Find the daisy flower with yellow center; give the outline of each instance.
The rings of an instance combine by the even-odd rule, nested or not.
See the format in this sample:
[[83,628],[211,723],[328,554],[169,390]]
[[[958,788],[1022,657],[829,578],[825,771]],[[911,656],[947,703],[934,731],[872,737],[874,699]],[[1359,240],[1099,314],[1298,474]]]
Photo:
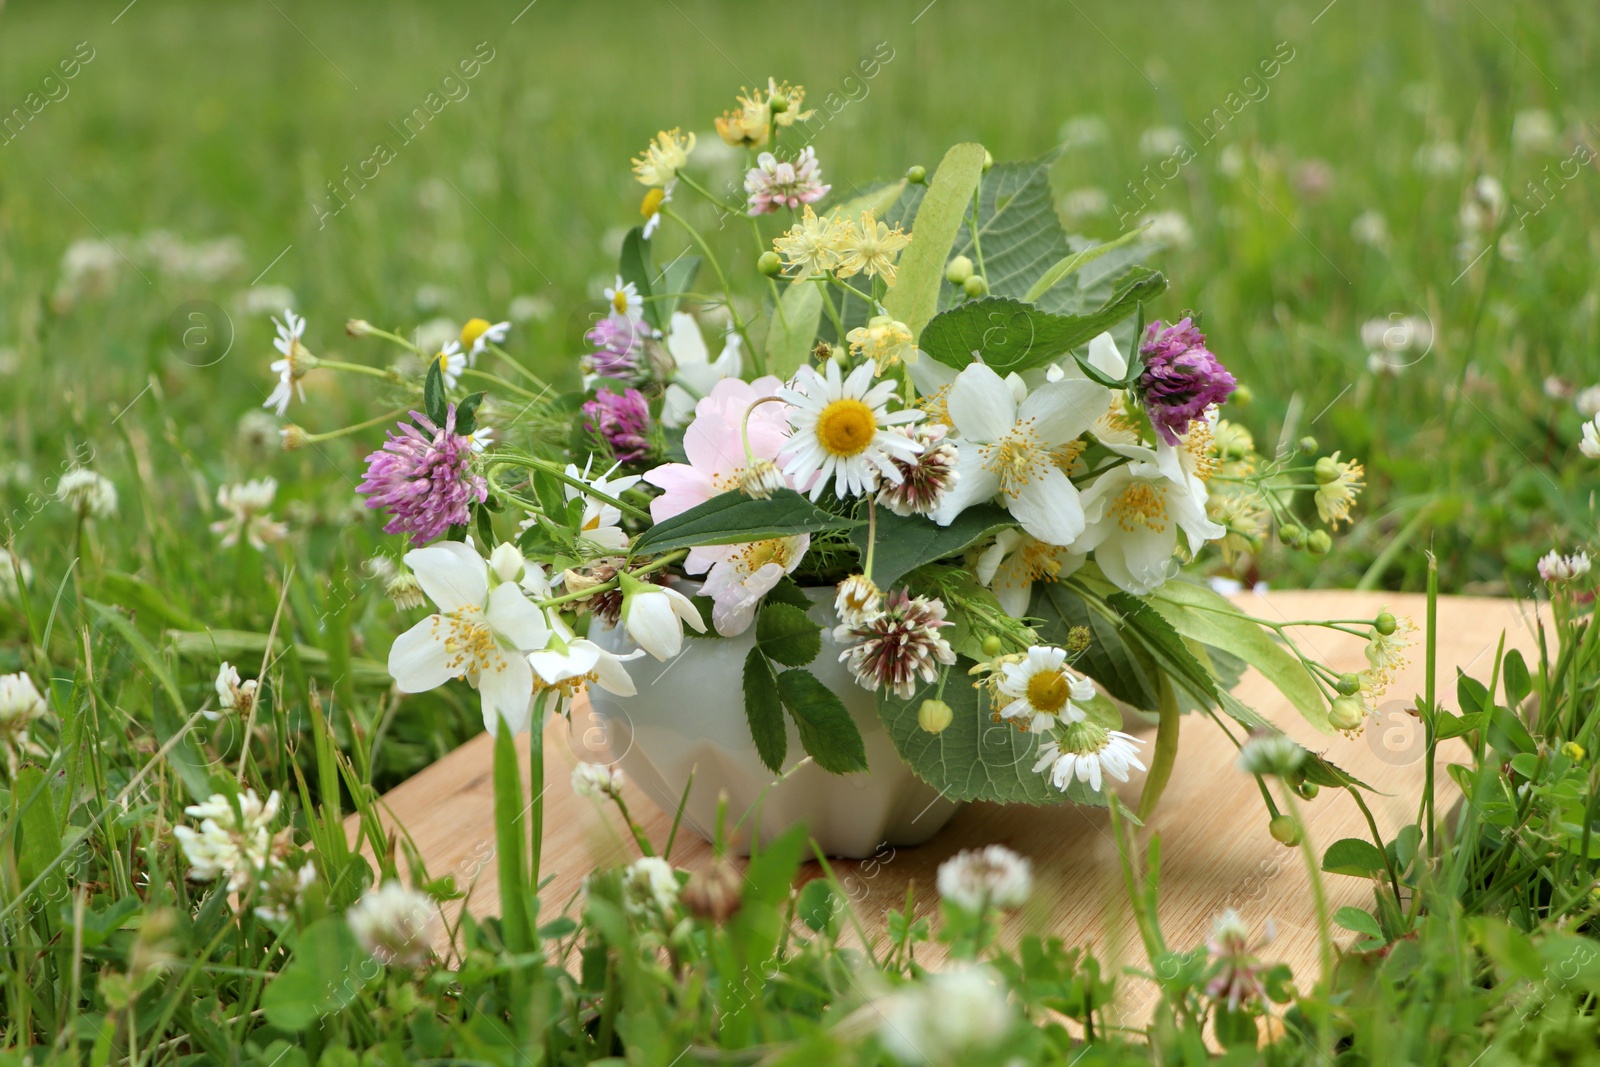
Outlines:
[[1088,716],[1079,705],[1093,699],[1096,693],[1092,684],[1066,667],[1066,650],[1055,646],[1032,646],[1021,661],[1006,665],[995,687],[998,698],[1010,700],[999,712],[1002,718],[1015,722],[1018,727],[1036,734],[1045,732],[1056,725],[1083,721]]
[[816,500],[831,479],[840,499],[873,491],[882,478],[896,484],[904,479],[894,459],[910,459],[923,451],[923,444],[890,428],[920,420],[922,413],[914,408],[890,412],[886,404],[895,396],[896,383],[889,379],[873,384],[874,364],[864,363],[843,379],[837,361],[828,361],[825,374],[807,366],[798,373],[793,386],[780,391],[778,395],[791,406],[787,414],[794,432],[782,471],[802,486],[809,484],[811,499]]
[[642,300],[634,282],[624,282],[621,276],[617,275],[613,286],[605,287],[603,291],[606,301],[617,315],[623,316],[636,323],[642,319],[643,313]]
[[838,261],[837,239],[840,230],[831,217],[819,217],[808,204],[804,209],[801,220],[773,242],[774,249],[784,260],[787,273],[796,276],[812,273],[823,273],[834,268]]
[[492,324],[481,318],[472,318],[462,327],[459,340],[460,345],[468,350],[469,364],[475,365],[476,357],[484,352],[490,344],[503,344],[512,324],[508,321]]
[[651,238],[659,227],[662,217],[661,210],[665,203],[670,202],[675,180],[662,187],[650,188],[641,201],[640,214],[646,220],[642,228],[642,236],[647,240]]
[[676,127],[669,131],[660,131],[641,155],[632,161],[636,179],[643,185],[664,188],[675,179],[679,170],[687,164],[689,154],[695,146],[696,138],[695,133],[682,134]]
[[876,220],[872,210],[861,213],[859,224],[852,221],[843,226],[837,240],[837,272],[840,277],[848,277],[861,272],[869,276],[882,275],[887,285],[894,286],[896,279],[894,262],[899,252],[911,242],[912,237],[896,227],[892,229],[885,223]]
[[1102,792],[1106,776],[1126,783],[1131,769],[1146,770],[1138,755],[1139,739],[1118,730],[1111,730],[1091,721],[1080,721],[1067,726],[1058,737],[1040,744],[1040,757],[1034,767],[1034,771],[1046,773],[1056,788],[1065,792],[1074,780],[1085,782],[1093,792]]

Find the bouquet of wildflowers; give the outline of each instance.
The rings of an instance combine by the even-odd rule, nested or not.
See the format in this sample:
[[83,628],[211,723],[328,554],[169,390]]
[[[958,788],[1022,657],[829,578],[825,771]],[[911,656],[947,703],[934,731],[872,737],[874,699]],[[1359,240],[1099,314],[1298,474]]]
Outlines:
[[[719,154],[746,153],[744,178],[721,189],[696,162],[696,135],[661,131],[632,164],[644,198],[574,372],[545,378],[507,350],[509,324],[474,319],[438,350],[356,319],[347,332],[397,343],[414,363],[385,369],[313,358],[293,314],[280,326],[278,411],[316,367],[378,376],[417,407],[369,458],[365,501],[413,544],[392,587],[399,603],[436,609],[394,642],[389,667],[400,689],[416,693],[461,678],[481,693],[486,727],[527,730],[537,715],[562,714],[585,685],[634,694],[630,659],[676,657],[687,639],[757,634],[742,676],[750,730],[763,761],[776,772],[787,759],[786,716],[817,764],[840,774],[866,768],[861,734],[840,700],[808,670],[822,647],[815,592],[825,590],[844,664],[876,706],[902,758],[950,799],[1104,803],[1110,783],[1145,769],[1152,803],[1176,760],[1178,715],[1187,708],[1220,711],[1249,731],[1267,723],[1229,693],[1246,664],[1256,667],[1317,727],[1357,731],[1400,652],[1394,620],[1328,620],[1330,626],[1370,625],[1378,655],[1369,674],[1337,676],[1303,655],[1278,625],[1249,617],[1181,568],[1209,551],[1228,564],[1255,551],[1274,523],[1286,544],[1324,552],[1363,484],[1360,464],[1315,453],[1312,440],[1268,458],[1223,410],[1239,388],[1194,313],[1159,320],[1146,313],[1167,279],[1138,260],[1157,250],[1137,232],[1100,245],[1065,234],[1051,204],[1048,159],[996,166],[979,144],[955,145],[939,165],[848,198],[835,194],[805,133],[803,90],[770,82],[716,121]],[[728,263],[717,255],[710,226],[750,231],[754,244]],[[594,627],[623,628],[636,648],[620,654],[594,642]],[[1158,723],[1153,746],[1123,730],[1130,713]],[[1311,758],[1305,780],[1345,784],[1337,769]],[[289,426],[289,447],[324,437]]]

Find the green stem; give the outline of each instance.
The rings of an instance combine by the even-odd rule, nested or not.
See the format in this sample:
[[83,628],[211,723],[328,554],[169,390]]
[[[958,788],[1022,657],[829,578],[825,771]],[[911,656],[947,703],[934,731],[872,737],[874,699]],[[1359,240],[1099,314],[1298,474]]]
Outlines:
[[[680,215],[664,205],[661,209],[662,214],[684,228],[699,247],[712,266],[724,294],[725,304],[735,329],[743,339],[746,349],[754,354],[756,351],[746,331],[746,326],[734,303],[730,285],[724,270],[709,244],[696,228],[691,225]],[[764,355],[761,359],[763,373],[766,369]]]
[[470,376],[476,379],[481,379],[509,390],[529,399],[536,400],[541,398],[542,394],[533,392],[523,387],[514,384],[494,374],[468,367],[460,371],[463,377]]
[[520,453],[508,452],[497,454],[490,468],[502,466],[520,466],[543,471],[565,484],[578,489],[588,497],[613,506],[634,518],[647,522],[653,521],[648,511],[620,499],[598,491],[580,477],[566,473],[564,465]]
[[306,435],[306,440],[310,442],[319,442],[343,437],[382,424],[390,422],[409,414],[409,408],[400,408],[357,424],[340,429],[323,433]]
[[496,344],[490,343],[488,348],[495,356],[521,373],[544,391],[549,391],[550,387],[543,379],[525,367],[522,363],[511,356]]
[[[603,583],[578,591],[540,601],[537,606],[547,609],[590,597],[598,593],[617,588],[620,584],[620,578],[614,578]],[[661,557],[638,569],[628,572],[633,577],[638,578],[664,568],[686,557],[689,550],[683,549]]]
[[1151,764],[1140,799],[1138,815],[1141,820],[1147,820],[1155,809],[1167,785],[1174,767],[1178,749],[1180,719],[1175,690],[1170,679],[1162,675],[1158,685],[1158,728]]
[[420,356],[424,353],[416,344],[400,335],[369,325],[367,331],[370,335],[383,338],[399,345]]
[[313,369],[325,369],[362,374],[392,382],[400,382],[400,376],[392,370],[375,368],[365,365],[333,360],[318,359]]

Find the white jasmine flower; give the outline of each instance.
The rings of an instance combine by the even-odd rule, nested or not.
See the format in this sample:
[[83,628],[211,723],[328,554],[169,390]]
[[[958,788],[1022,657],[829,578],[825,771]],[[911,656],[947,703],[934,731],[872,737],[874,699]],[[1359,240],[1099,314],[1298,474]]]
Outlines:
[[1093,700],[1096,691],[1091,683],[1065,666],[1067,654],[1064,649],[1053,646],[1032,646],[1020,662],[1006,663],[996,683],[997,694],[1010,699],[998,714],[1037,735],[1058,725],[1083,721],[1087,713],[1077,705]]
[[989,966],[978,964],[931,975],[900,990],[874,1005],[881,1016],[878,1032],[879,1039],[893,1058],[906,1065],[961,1062],[988,1063],[981,1055],[969,1055],[997,1043],[1016,1021],[1002,978]]
[[1033,583],[1040,581],[1054,582],[1068,577],[1081,567],[1087,554],[1047,543],[1021,531],[1008,529],[1000,532],[992,545],[979,555],[975,569],[978,581],[992,590],[1009,616],[1020,618],[1028,613]]
[[574,766],[571,778],[571,785],[575,794],[596,799],[620,796],[626,780],[622,771],[619,767],[583,762],[579,762]]
[[242,681],[237,669],[228,662],[223,660],[214,683],[219,710],[202,712],[209,721],[217,721],[230,714],[246,719],[255,703],[258,680]]
[[996,844],[977,850],[965,850],[940,865],[937,874],[937,888],[942,898],[970,911],[980,912],[990,907],[1006,909],[1021,907],[1028,900],[1032,887],[1031,865],[1029,861],[1006,847]]
[[625,572],[619,572],[619,578],[625,591],[621,612],[621,621],[626,631],[639,646],[655,658],[662,661],[676,656],[682,648],[684,624],[688,625],[697,632],[704,633],[706,628],[699,611],[689,598],[674,589],[634,579]]
[[1039,746],[1040,757],[1033,770],[1047,773],[1056,788],[1065,791],[1074,779],[1085,782],[1096,792],[1102,792],[1103,774],[1122,782],[1127,782],[1130,769],[1146,770],[1145,766],[1138,758],[1138,739],[1121,731],[1111,730],[1089,720],[1071,723],[1057,736]]
[[709,394],[719,380],[740,376],[743,341],[738,333],[731,330],[726,334],[721,354],[712,362],[701,331],[693,316],[685,312],[676,312],[671,316],[665,342],[676,368],[671,382],[667,387],[663,403],[662,422],[669,427],[683,427],[693,419],[697,402]]
[[118,507],[118,496],[114,483],[97,472],[81,467],[67,471],[58,482],[55,494],[58,500],[71,506],[80,516],[106,518],[116,514]]
[[274,478],[269,477],[241,483],[219,486],[217,504],[229,513],[228,517],[211,524],[212,533],[222,534],[221,547],[234,547],[242,538],[259,551],[264,550],[267,544],[282,541],[288,534],[288,525],[273,520],[267,513],[273,502],[278,485]]
[[[620,509],[595,497],[584,495],[585,507],[581,522],[581,534],[585,539],[605,549],[620,550],[627,548],[628,537],[620,527],[621,515]],[[613,498],[619,498],[641,480],[641,476],[634,475],[612,478],[617,468],[616,464],[600,477],[590,478],[592,456],[581,471],[573,464],[567,464],[566,471],[567,475],[584,480],[593,490]],[[583,493],[569,483],[565,488],[565,496],[568,501],[576,499]]]
[[1552,584],[1571,582],[1581,578],[1588,574],[1591,568],[1591,561],[1583,550],[1567,556],[1562,556],[1554,549],[1538,561],[1537,568],[1541,578],[1546,582]]
[[177,826],[172,830],[191,866],[189,876],[197,882],[225,878],[229,892],[242,892],[268,867],[272,848],[270,825],[276,818],[280,805],[280,793],[272,790],[264,804],[252,788],[237,795],[238,813],[234,808],[234,802],[224,794],[212,794],[205,802],[185,807],[186,814],[201,821],[198,830],[185,826]]
[[1092,550],[1104,574],[1121,589],[1139,596],[1148,595],[1176,572],[1173,556],[1181,529],[1193,553],[1206,541],[1224,537],[1226,529],[1210,520],[1206,513],[1207,493],[1203,481],[1183,469],[1182,450],[1161,444],[1154,450],[1138,446],[1112,446],[1131,461],[1102,474],[1083,494],[1083,507],[1087,522],[1082,538],[1074,547],[1082,551]]
[[28,674],[23,673],[0,675],[0,745],[14,753],[24,751],[29,743],[29,727],[47,713],[47,704]]
[[281,354],[281,358],[272,362],[269,368],[279,376],[279,382],[262,406],[274,409],[277,415],[283,416],[296,393],[303,403],[305,399],[302,379],[316,364],[316,360],[302,342],[306,320],[286,308],[283,322],[272,317],[278,333],[273,346]]
[[641,857],[630,864],[625,870],[623,876],[624,904],[629,914],[639,917],[655,917],[670,918],[676,910],[680,889],[674,870],[670,863],[659,857]]
[[842,499],[872,491],[883,477],[896,484],[904,479],[894,459],[908,460],[921,452],[924,446],[903,434],[894,432],[889,427],[916,422],[923,413],[913,408],[890,413],[886,405],[895,395],[896,383],[890,379],[873,384],[874,364],[864,363],[843,379],[837,362],[829,360],[824,374],[806,366],[796,375],[794,387],[781,390],[778,395],[791,406],[788,416],[794,430],[783,471],[801,485],[810,484],[810,498],[817,499],[832,479],[835,494]]
[[625,283],[620,275],[617,275],[613,286],[604,287],[604,297],[616,313],[637,322],[642,319],[643,311],[642,300],[634,283],[630,282]]
[[1083,533],[1085,519],[1079,493],[1062,468],[1076,458],[1079,438],[1106,409],[1108,390],[1086,379],[1066,379],[1041,385],[1019,401],[1010,383],[984,364],[973,364],[959,373],[947,396],[947,413],[958,434],[958,477],[932,518],[941,525],[949,525],[964,509],[1000,494],[1011,513],[1028,533],[1051,544],[1069,546]]
[[363,949],[382,964],[405,967],[415,966],[425,961],[431,953],[428,935],[437,912],[437,905],[433,898],[417,890],[407,888],[397,881],[387,881],[381,887],[369,888],[346,914],[347,924]]
[[503,718],[513,733],[528,729],[533,679],[526,653],[545,647],[552,635],[544,615],[513,581],[498,581],[491,589],[489,567],[475,549],[461,542],[445,541],[406,553],[404,560],[438,610],[395,640],[389,655],[389,670],[401,692],[415,693],[433,689],[453,678],[463,678],[481,693],[485,729],[494,734]]
[[636,695],[637,689],[624,664],[645,654],[642,649],[619,657],[584,638],[576,638],[568,627],[557,618],[552,618],[553,632],[546,647],[530,653],[527,658],[535,677],[533,683],[540,691],[553,690],[557,696],[557,705],[546,712],[563,713],[579,690],[591,683],[617,696],[628,697]]

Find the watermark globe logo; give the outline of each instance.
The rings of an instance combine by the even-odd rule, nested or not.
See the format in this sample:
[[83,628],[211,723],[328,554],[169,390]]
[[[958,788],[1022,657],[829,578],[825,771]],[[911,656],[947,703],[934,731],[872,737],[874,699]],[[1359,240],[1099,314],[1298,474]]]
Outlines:
[[1407,766],[1424,758],[1427,748],[1426,729],[1413,704],[1403,700],[1385,700],[1376,710],[1373,719],[1367,724],[1364,734],[1367,745],[1380,760],[1392,766]]
[[1375,373],[1395,374],[1422,361],[1431,353],[1435,333],[1431,317],[1422,308],[1405,301],[1395,301],[1381,307],[1361,327],[1361,342],[1368,349],[1367,366]]
[[193,367],[206,367],[218,363],[230,353],[235,337],[234,326],[230,316],[216,304],[202,300],[190,300],[176,307],[168,317],[165,329],[167,348],[179,360]]

